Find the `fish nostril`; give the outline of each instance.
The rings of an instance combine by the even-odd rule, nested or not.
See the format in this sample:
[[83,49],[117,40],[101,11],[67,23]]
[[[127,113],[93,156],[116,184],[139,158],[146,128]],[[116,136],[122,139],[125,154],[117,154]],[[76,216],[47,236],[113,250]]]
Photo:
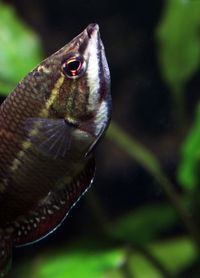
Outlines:
[[87,32],[89,37],[91,37],[91,36],[94,31],[98,31],[99,29],[99,25],[95,23],[91,23],[93,24],[89,24],[87,28]]

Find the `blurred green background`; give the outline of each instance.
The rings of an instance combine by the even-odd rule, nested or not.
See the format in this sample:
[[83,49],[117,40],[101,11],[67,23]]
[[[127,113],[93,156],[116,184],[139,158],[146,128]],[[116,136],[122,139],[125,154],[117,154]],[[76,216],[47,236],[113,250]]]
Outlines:
[[199,172],[200,148],[200,1],[194,0],[138,1],[88,1],[80,0],[74,1],[56,0],[58,1],[10,0],[0,2],[0,95],[1,102],[24,76],[44,58],[56,51],[78,34],[91,22],[97,22],[100,26],[101,35],[106,51],[112,79],[113,113],[112,121],[104,141],[97,150],[97,172],[93,186],[75,207],[60,228],[50,236],[31,246],[14,249],[12,269],[7,276],[11,278],[149,278],[196,278],[200,277],[200,222],[199,218],[200,206],[200,177]]

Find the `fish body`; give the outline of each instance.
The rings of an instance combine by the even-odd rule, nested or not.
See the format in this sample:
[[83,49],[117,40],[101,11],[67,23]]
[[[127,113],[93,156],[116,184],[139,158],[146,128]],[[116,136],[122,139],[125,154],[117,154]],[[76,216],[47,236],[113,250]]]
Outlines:
[[6,273],[11,260],[11,251],[12,247],[31,243],[40,239],[53,231],[63,220],[71,208],[90,185],[93,179],[95,170],[94,153],[95,148],[107,127],[110,120],[111,108],[110,81],[110,74],[102,42],[100,37],[98,24],[90,24],[82,33],[65,46],[42,62],[22,80],[6,99],[0,107],[0,269],[2,276]]

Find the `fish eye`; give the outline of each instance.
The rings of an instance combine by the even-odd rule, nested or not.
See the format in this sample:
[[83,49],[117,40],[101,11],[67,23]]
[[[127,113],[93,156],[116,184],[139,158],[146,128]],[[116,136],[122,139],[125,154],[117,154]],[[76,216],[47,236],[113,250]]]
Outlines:
[[82,58],[78,57],[73,57],[71,58],[70,58],[66,61],[63,63],[61,68],[63,73],[69,78],[71,79],[75,79],[79,77],[84,73],[85,69],[85,64]]

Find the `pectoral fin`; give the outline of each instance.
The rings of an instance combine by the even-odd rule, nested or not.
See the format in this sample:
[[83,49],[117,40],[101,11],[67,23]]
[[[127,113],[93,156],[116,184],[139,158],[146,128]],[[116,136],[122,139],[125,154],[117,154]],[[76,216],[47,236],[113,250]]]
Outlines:
[[73,127],[73,126],[68,124],[68,122],[64,119],[52,119],[32,118],[28,118],[25,123],[25,128],[28,132],[31,140],[37,148],[47,154],[51,155],[55,158],[60,157],[64,157],[71,146],[71,134]]

